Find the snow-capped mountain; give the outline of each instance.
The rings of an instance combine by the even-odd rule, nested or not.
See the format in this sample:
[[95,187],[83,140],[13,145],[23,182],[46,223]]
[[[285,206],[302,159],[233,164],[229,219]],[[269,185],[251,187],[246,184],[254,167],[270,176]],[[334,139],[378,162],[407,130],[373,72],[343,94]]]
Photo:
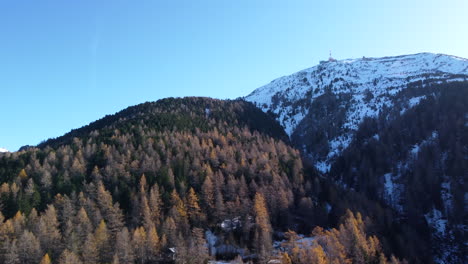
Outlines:
[[0,153],[10,152],[8,150],[4,148],[0,148]]
[[468,195],[463,187],[466,180],[468,168],[466,150],[468,143],[468,59],[441,54],[421,53],[394,57],[335,60],[331,58],[314,67],[277,79],[251,93],[244,99],[254,103],[265,112],[270,113],[278,120],[290,137],[291,141],[318,170],[341,187],[356,191],[391,208],[401,222],[411,223],[413,229],[423,236],[429,237],[435,263],[466,263],[460,249],[466,246],[465,232],[468,228],[463,220]]
[[[415,84],[425,86],[430,84],[457,81],[466,81],[468,77],[468,60],[463,58],[441,54],[419,53],[419,54],[390,57],[335,60],[331,58],[327,61],[323,61],[318,65],[275,80],[268,84],[255,90],[249,95],[245,99],[254,103],[264,111],[273,113],[281,124],[296,146],[308,154],[320,171],[327,172],[334,158],[340,154],[350,143],[360,123],[367,117],[377,117],[384,107],[395,107],[395,102],[399,93],[411,84]],[[428,95],[423,94],[406,99],[401,106],[403,111],[416,105]],[[314,144],[309,140],[319,132],[321,139],[316,139]]]

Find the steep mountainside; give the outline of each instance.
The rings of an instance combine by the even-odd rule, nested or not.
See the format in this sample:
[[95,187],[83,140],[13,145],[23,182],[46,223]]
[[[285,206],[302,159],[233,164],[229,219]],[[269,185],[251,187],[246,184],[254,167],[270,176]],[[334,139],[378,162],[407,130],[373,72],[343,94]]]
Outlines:
[[405,222],[414,227],[413,232],[419,233],[422,238],[426,232],[432,233],[432,249],[437,263],[462,263],[466,256],[463,252],[464,244],[467,240],[466,233],[466,190],[465,183],[468,179],[468,82],[454,82],[445,84],[409,87],[403,92],[412,96],[401,95],[401,99],[422,94],[431,94],[417,105],[409,109],[396,108],[383,110],[376,119],[368,118],[360,125],[353,140],[348,147],[332,166],[328,176],[347,188],[351,188],[375,200],[381,200],[395,210],[400,217],[400,223]]
[[332,162],[351,142],[360,123],[367,117],[377,117],[384,107],[399,107],[403,109],[411,108],[427,95],[425,93],[396,102],[399,98],[398,94],[410,84],[418,84],[425,86],[430,84],[457,81],[466,81],[468,77],[468,60],[461,58],[439,54],[423,53],[419,54],[393,57],[352,59],[337,61],[333,60],[322,62],[317,66],[277,79],[266,85],[257,89],[244,99],[253,102],[265,112],[271,112],[283,126],[296,147],[304,151],[320,171],[327,172],[330,168]]
[[391,208],[398,215],[396,225],[406,224],[411,228],[403,228],[403,232],[419,245],[422,252],[427,251],[424,247],[432,248],[433,259],[438,263],[466,263],[465,245],[466,241],[466,202],[467,192],[464,184],[468,179],[468,97],[468,60],[451,56],[424,53],[406,56],[322,62],[318,66],[278,79],[267,85],[256,90],[245,98],[277,118],[290,136],[292,143],[303,152],[304,156],[327,178],[337,183],[345,190],[354,190],[372,200],[381,202]]
[[[349,207],[356,212],[356,204],[348,206],[334,195],[332,187],[328,187],[313,173],[304,174],[300,153],[288,144],[288,137],[277,122],[250,103],[241,100],[225,101],[206,98],[169,98],[128,108],[114,115],[109,116],[55,139],[46,140],[38,147],[28,147],[21,151],[0,154],[0,263],[51,263],[69,264],[92,263],[206,263],[208,258],[235,258],[265,263],[272,259],[288,258],[288,251],[296,264],[310,263],[310,260],[327,258],[330,262],[345,263],[364,258],[370,262],[389,263],[384,254],[388,252],[385,242],[382,248],[371,230],[369,234],[361,214],[347,213],[343,225],[336,229],[316,229],[317,242],[300,249],[296,246],[297,234],[290,232],[287,252],[273,250],[274,230],[282,240],[281,232],[290,229],[309,234],[316,223],[337,222]],[[354,243],[348,243],[353,236],[360,239]],[[337,253],[325,256],[324,251]],[[393,257],[390,263],[400,263]]]

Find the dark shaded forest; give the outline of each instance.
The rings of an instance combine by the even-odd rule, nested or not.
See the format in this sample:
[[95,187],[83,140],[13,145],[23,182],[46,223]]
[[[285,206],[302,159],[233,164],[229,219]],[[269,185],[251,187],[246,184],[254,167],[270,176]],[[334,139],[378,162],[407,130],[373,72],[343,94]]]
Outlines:
[[[419,260],[429,264],[432,260],[423,256],[430,252],[436,256],[452,251],[451,262],[458,263],[466,262],[465,243],[467,239],[463,227],[467,215],[465,201],[466,187],[465,183],[468,176],[468,118],[468,83],[454,83],[424,86],[417,82],[395,96],[403,101],[407,98],[424,96],[420,103],[412,108],[406,109],[403,103],[400,107],[383,109],[378,119],[367,118],[361,125],[353,142],[332,167],[330,175],[335,181],[356,191],[375,201],[381,201],[396,212],[396,219],[386,223],[393,234],[389,238],[395,252],[400,252],[406,256],[418,256]],[[443,220],[448,222],[445,234],[435,237],[430,237],[435,230],[428,225],[426,217],[434,208],[442,213]],[[384,186],[391,186],[394,193],[388,193]],[[448,246],[441,246],[441,240]]]

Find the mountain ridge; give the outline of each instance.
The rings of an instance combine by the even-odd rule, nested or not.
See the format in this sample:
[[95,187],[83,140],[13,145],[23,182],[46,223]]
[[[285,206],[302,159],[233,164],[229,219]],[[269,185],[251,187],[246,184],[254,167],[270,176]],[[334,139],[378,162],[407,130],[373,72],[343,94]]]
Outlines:
[[[334,129],[343,130],[333,135],[328,135],[328,143],[331,149],[319,157],[312,158],[320,171],[325,172],[329,170],[333,158],[339,155],[349,144],[353,137],[353,132],[366,117],[376,117],[383,107],[395,107],[395,98],[398,93],[406,88],[409,84],[426,86],[435,83],[458,81],[466,81],[468,77],[468,59],[444,54],[421,53],[406,55],[390,56],[379,58],[369,58],[337,60],[322,61],[316,66],[285,76],[278,78],[247,95],[244,99],[255,104],[264,111],[272,113],[281,124],[291,139],[303,137],[300,133],[294,133],[306,117],[311,114],[309,110],[318,98],[319,101],[328,95],[336,95],[337,99],[338,109],[333,109],[340,112],[339,122],[342,127]],[[418,103],[423,97],[408,98],[407,108],[411,108]],[[295,144],[299,149],[305,150],[300,144]],[[310,149],[303,152],[310,153]]]
[[319,61],[319,64],[297,71],[292,72],[291,74],[287,74],[280,77],[274,79],[267,84],[259,87],[253,91],[249,95],[245,96],[248,97],[255,93],[259,89],[266,86],[271,83],[275,82],[283,78],[302,72],[310,70],[316,67],[321,64],[330,62],[341,63],[347,63],[354,62],[360,60],[365,60],[370,61],[390,59],[403,58],[411,56],[431,55],[438,56],[442,56],[451,58],[459,60],[468,60],[468,59],[458,56],[448,54],[440,53],[422,52],[418,52],[420,53],[408,54],[396,55],[392,56],[374,57],[367,57],[363,56],[362,58],[356,58],[338,59],[338,60],[331,57],[327,60],[323,60]]
[[[85,136],[93,131],[107,128],[124,123],[129,123],[140,118],[157,120],[160,127],[169,127],[174,130],[175,125],[167,122],[162,122],[166,119],[161,119],[158,115],[169,112],[172,110],[188,118],[186,121],[190,123],[197,122],[193,127],[199,126],[199,128],[207,125],[205,120],[197,120],[189,116],[203,116],[207,119],[210,116],[218,120],[222,120],[224,114],[222,110],[224,104],[229,105],[232,109],[230,115],[230,119],[234,121],[237,118],[243,121],[238,125],[247,126],[252,129],[266,134],[282,140],[288,143],[288,138],[274,119],[252,121],[246,116],[258,116],[259,110],[251,103],[239,100],[223,100],[206,97],[199,97],[190,96],[176,98],[172,97],[166,98],[151,102],[147,102],[132,106],[126,108],[113,114],[107,115],[102,118],[76,129],[73,129],[69,132],[59,137],[46,140],[37,145],[40,149],[49,146],[57,146],[71,141],[73,137]],[[183,128],[187,124],[179,123],[176,128]],[[237,103],[243,107],[233,106]],[[193,112],[195,108],[197,108],[197,112]],[[174,106],[180,106],[180,109]],[[212,107],[215,111],[211,110]]]

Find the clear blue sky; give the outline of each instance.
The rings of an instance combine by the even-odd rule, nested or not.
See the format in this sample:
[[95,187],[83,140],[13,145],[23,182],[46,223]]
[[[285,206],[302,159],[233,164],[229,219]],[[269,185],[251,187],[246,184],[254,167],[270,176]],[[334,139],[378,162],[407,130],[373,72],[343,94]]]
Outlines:
[[432,1],[428,0],[354,1],[279,1],[229,0],[195,1],[83,0],[75,1],[55,0],[0,0],[0,146],[13,151],[26,144],[34,145],[47,138],[55,137],[131,105],[166,97],[195,96],[208,96],[218,98],[234,98],[247,95],[256,88],[276,78],[317,64],[319,60],[327,59],[329,49],[337,59],[367,56],[374,57],[422,52],[446,53],[468,58],[468,0]]

